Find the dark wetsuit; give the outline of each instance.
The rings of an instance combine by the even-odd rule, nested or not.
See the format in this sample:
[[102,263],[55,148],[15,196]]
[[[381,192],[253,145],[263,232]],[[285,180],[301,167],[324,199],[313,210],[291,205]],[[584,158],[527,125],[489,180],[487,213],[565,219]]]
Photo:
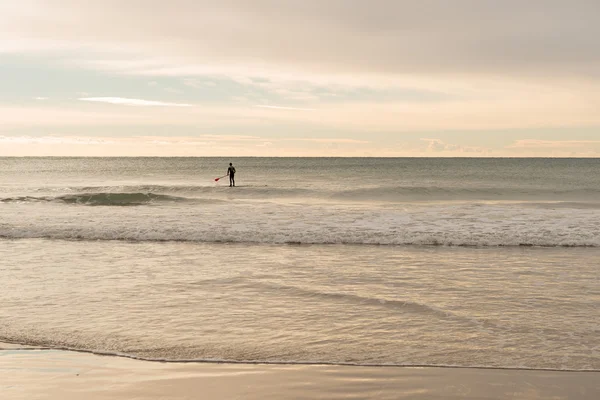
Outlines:
[[233,166],[229,166],[228,169],[228,173],[230,184],[230,186],[235,186],[235,182],[234,177],[236,171],[234,167]]

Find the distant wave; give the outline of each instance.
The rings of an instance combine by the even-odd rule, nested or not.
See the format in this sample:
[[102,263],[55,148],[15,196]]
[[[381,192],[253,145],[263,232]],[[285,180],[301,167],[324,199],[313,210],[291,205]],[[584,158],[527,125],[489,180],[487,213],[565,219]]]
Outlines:
[[2,198],[0,202],[7,203],[51,202],[69,204],[75,204],[95,206],[133,206],[161,202],[175,202],[188,200],[185,198],[159,194],[149,193],[117,193],[105,192],[103,193],[90,193],[72,194],[56,196],[44,196],[40,197],[32,196],[25,196]]
[[454,200],[534,200],[557,201],[600,201],[600,189],[584,189],[560,190],[525,188],[465,188],[443,187],[410,186],[362,188],[341,191],[333,194],[331,198],[342,200],[369,200],[392,201],[425,201]]
[[61,195],[80,194],[126,194],[130,193],[191,197],[231,198],[230,197],[250,199],[303,198],[311,198],[335,201],[353,201],[357,202],[368,201],[391,202],[454,201],[554,201],[600,203],[600,188],[554,189],[508,187],[483,187],[477,188],[426,186],[409,186],[361,187],[354,189],[337,190],[330,187],[320,188],[257,186],[241,186],[232,190],[226,185],[199,186],[193,185],[125,185],[123,186],[87,186],[22,188],[37,193],[57,193]]
[[143,231],[91,231],[51,229],[29,230],[12,229],[3,232],[0,225],[0,239],[37,239],[95,241],[157,242],[176,242],[199,243],[230,244],[304,245],[354,245],[377,246],[416,246],[477,247],[530,247],[595,248],[600,247],[600,237],[592,238],[567,238],[557,235],[552,237],[544,236],[522,240],[517,237],[491,234],[472,235],[468,238],[460,237],[452,237],[444,233],[413,237],[401,235],[392,237],[388,235],[376,236],[368,236],[355,233],[339,237],[328,235],[317,235],[310,233],[300,235],[272,234],[242,234],[236,236],[199,232],[195,234],[172,232],[165,232],[157,230]]
[[220,194],[229,195],[233,193],[237,196],[242,197],[260,198],[279,197],[303,197],[320,196],[321,191],[304,188],[289,188],[273,187],[265,185],[241,185],[232,190],[228,185],[213,185],[209,186],[189,185],[125,185],[121,186],[83,186],[61,187],[41,187],[32,190],[43,193],[47,192],[68,193],[151,193],[173,195],[173,194],[194,197],[208,195],[216,195]]

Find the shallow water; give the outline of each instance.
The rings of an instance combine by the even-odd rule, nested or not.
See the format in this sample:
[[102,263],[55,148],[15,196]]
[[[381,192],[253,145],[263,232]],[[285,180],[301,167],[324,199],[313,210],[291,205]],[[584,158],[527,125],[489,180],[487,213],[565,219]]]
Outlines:
[[214,359],[240,361],[356,363],[361,364],[409,364],[582,369],[599,369],[599,274],[596,262],[600,257],[599,249],[522,249],[317,245],[263,245],[183,243],[136,243],[101,241],[57,241],[37,240],[10,240],[2,242],[0,279],[3,283],[0,336],[4,341],[122,353],[153,359]]

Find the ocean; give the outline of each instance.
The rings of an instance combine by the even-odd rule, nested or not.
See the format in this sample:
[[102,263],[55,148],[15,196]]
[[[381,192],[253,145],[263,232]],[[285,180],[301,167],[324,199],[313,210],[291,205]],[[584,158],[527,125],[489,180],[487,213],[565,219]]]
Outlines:
[[[119,355],[151,360],[445,366],[579,370],[600,370],[600,159],[375,158],[0,158],[0,342]],[[214,180],[225,174],[230,161],[237,168],[236,187],[230,188],[227,179]]]

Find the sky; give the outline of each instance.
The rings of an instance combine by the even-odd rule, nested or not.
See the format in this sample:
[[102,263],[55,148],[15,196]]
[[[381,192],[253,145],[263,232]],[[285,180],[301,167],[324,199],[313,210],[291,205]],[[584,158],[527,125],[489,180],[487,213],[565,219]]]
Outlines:
[[0,0],[0,156],[319,156],[600,157],[600,2],[596,0],[409,0],[166,0]]

